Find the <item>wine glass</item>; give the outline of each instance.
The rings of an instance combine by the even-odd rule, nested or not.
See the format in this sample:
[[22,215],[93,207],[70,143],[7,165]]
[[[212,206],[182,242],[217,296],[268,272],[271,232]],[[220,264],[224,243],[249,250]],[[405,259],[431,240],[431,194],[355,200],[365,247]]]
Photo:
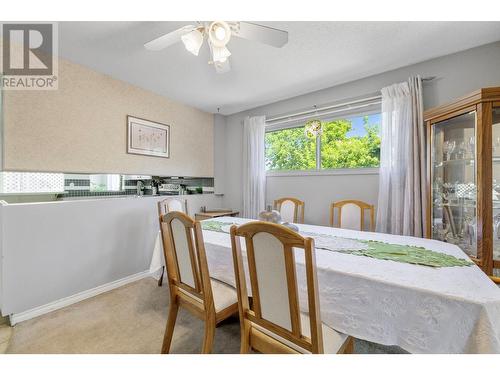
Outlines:
[[461,141],[458,146],[458,156],[459,154],[461,159],[465,159],[467,155],[468,147],[465,141]]
[[475,150],[475,139],[474,137],[470,137],[468,143],[469,151],[471,158],[474,158]]
[[453,152],[456,146],[456,142],[454,141],[445,141],[443,145],[443,147],[445,155],[446,160],[448,161],[451,159],[451,155]]

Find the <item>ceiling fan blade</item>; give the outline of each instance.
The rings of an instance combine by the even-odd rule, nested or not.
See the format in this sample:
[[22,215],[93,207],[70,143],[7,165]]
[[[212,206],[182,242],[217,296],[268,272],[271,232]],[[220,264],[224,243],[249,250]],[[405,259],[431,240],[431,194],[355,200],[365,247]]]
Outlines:
[[284,46],[288,41],[288,33],[289,32],[265,26],[247,22],[239,22],[239,27],[236,27],[233,31],[234,35],[245,39],[257,41],[261,43],[270,45],[279,48]]
[[192,25],[187,25],[176,30],[161,36],[150,41],[144,44],[145,48],[152,51],[158,51],[170,46],[181,41],[181,36],[185,34],[190,32],[197,27]]

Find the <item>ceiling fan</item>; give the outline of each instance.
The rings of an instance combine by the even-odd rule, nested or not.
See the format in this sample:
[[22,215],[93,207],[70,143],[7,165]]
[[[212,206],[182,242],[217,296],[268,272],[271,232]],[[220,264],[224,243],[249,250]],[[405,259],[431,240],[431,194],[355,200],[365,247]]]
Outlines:
[[230,70],[229,57],[231,54],[227,46],[232,36],[255,41],[265,44],[280,48],[288,42],[288,32],[248,22],[238,22],[215,21],[211,22],[199,22],[195,25],[188,25],[154,39],[144,44],[145,48],[149,50],[156,51],[161,50],[174,44],[182,41],[186,49],[197,57],[206,36],[211,53],[211,59],[208,64],[213,64],[218,73],[224,73]]

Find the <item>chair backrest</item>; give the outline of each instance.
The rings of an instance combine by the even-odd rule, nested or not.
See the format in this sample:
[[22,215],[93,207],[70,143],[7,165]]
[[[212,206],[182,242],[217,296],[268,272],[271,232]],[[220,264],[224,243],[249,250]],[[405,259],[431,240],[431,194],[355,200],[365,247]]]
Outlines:
[[493,276],[489,276],[491,280],[495,283],[500,285],[500,277]]
[[162,234],[169,285],[172,287],[176,287],[198,298],[203,301],[213,301],[212,292],[201,226],[199,222],[197,222],[182,212],[177,211],[173,211],[160,217]]
[[304,223],[304,211],[305,203],[298,199],[290,197],[284,197],[274,201],[274,208],[280,212],[283,221],[293,223]]
[[[247,325],[253,338],[264,335],[270,341],[278,345],[284,345],[273,336],[278,336],[284,340],[309,352],[318,353],[323,353],[323,344],[315,260],[314,243],[313,239],[304,237],[286,227],[278,224],[263,222],[251,222],[240,226],[232,225],[231,230],[231,237],[237,289],[240,312],[240,321]],[[301,325],[301,310],[299,304],[295,254],[299,249],[303,249],[305,262],[309,317],[311,337],[305,337]],[[253,300],[252,308],[250,308],[240,242],[241,238],[245,239],[249,275]],[[251,330],[256,327],[257,332]]]
[[158,202],[158,211],[159,215],[163,215],[173,211],[179,211],[188,214],[187,205],[187,200],[185,199],[177,198],[173,197],[169,197]]
[[[369,210],[369,230],[374,231],[374,206],[359,200],[345,200],[332,203],[330,209],[330,225],[340,228],[357,230],[361,231],[365,230],[365,210]],[[335,223],[335,212],[336,208],[338,213],[337,220]]]

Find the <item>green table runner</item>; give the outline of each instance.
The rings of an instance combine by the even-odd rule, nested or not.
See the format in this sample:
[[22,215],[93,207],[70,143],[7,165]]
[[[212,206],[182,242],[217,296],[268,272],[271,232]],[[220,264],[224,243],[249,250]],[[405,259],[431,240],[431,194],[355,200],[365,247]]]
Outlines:
[[415,264],[433,267],[471,266],[473,263],[466,259],[461,259],[454,256],[426,249],[421,247],[406,245],[391,244],[377,241],[359,241],[368,244],[369,248],[361,250],[338,250],[339,252],[385,260],[390,260],[405,263]]
[[[315,240],[315,244],[316,248],[358,256],[364,256],[382,260],[388,260],[432,267],[472,266],[474,263],[466,259],[461,259],[454,256],[442,253],[416,246],[393,244],[380,241],[366,240],[362,240],[340,237],[331,235],[308,232],[300,232],[301,235],[311,237]],[[230,226],[234,224],[238,225],[240,223],[211,220],[209,221],[202,221],[202,229],[216,232],[229,233]]]
[[217,232],[229,233],[229,228],[234,224],[238,225],[238,223],[234,222],[225,222],[214,220],[203,220],[205,221],[201,221],[202,229],[205,230]]

